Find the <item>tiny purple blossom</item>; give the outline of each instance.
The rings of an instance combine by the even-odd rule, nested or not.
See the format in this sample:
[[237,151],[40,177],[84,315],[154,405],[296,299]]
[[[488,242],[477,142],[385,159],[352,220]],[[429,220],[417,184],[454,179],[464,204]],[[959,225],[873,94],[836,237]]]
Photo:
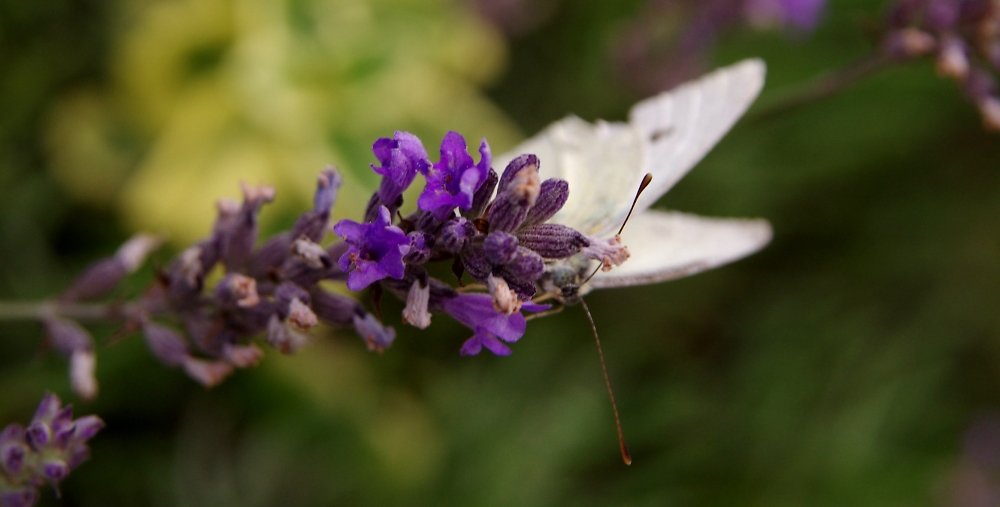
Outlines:
[[360,290],[377,281],[389,277],[399,279],[404,276],[405,266],[402,259],[409,250],[410,242],[405,233],[398,227],[391,224],[391,217],[387,208],[382,206],[374,222],[361,224],[345,219],[337,223],[334,228],[335,233],[346,241],[351,247],[339,258],[339,266],[348,274],[347,287],[352,290]]
[[[520,339],[526,328],[526,319],[519,311],[508,315],[497,311],[490,295],[477,293],[475,294],[460,294],[456,297],[444,301],[443,306],[445,311],[461,323],[474,330],[474,335],[462,345],[461,355],[476,355],[485,347],[496,355],[507,356],[512,351],[500,341],[511,343]],[[531,303],[523,303],[520,309],[535,312],[549,309],[550,305],[539,305]]]
[[418,208],[431,212],[439,221],[448,218],[456,207],[467,210],[472,207],[474,195],[487,179],[491,168],[491,153],[487,141],[483,139],[479,149],[481,157],[479,164],[474,164],[473,159],[468,153],[465,139],[458,133],[450,131],[445,136],[440,149],[441,159],[423,172],[428,183],[418,199]]
[[430,165],[427,153],[421,141],[413,134],[402,131],[396,131],[392,139],[380,138],[373,145],[372,150],[382,166],[370,165],[377,174],[383,176],[378,192],[379,198],[383,204],[392,205],[410,185],[418,172],[425,173]]

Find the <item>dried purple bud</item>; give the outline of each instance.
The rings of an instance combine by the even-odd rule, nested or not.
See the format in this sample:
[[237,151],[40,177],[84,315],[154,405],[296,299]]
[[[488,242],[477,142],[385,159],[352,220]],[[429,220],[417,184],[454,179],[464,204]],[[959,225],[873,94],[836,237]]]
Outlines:
[[491,231],[512,232],[523,223],[528,214],[530,208],[534,206],[541,190],[541,184],[538,174],[539,161],[537,157],[527,153],[516,158],[508,164],[498,186],[498,193],[489,211],[487,216]]
[[959,6],[952,0],[933,0],[926,6],[926,11],[925,18],[928,25],[935,30],[940,31],[950,30],[956,23],[959,15]]
[[431,319],[431,315],[428,311],[428,305],[430,297],[430,285],[419,281],[414,281],[409,290],[405,307],[402,313],[403,322],[423,330],[430,325]]
[[182,335],[171,328],[147,321],[143,325],[143,332],[148,347],[155,357],[168,366],[180,366],[188,359],[189,353],[188,344]]
[[382,352],[392,344],[395,338],[395,332],[393,328],[382,325],[376,318],[369,313],[363,316],[355,315],[353,318],[353,323],[356,331],[362,338],[370,351]]
[[578,253],[581,248],[589,244],[586,238],[576,230],[566,226],[557,224],[540,224],[520,229],[517,233],[520,245],[537,253],[545,259],[562,259]]
[[260,303],[260,299],[257,290],[255,279],[238,273],[229,273],[217,284],[214,294],[222,306],[246,308],[252,307]]
[[273,201],[275,194],[274,188],[262,185],[257,187],[252,187],[243,183],[244,201],[237,214],[232,220],[232,224],[223,231],[220,236],[221,256],[228,271],[244,271],[248,266],[257,238],[258,221],[257,216],[263,204]]
[[331,209],[336,199],[338,190],[342,183],[342,179],[336,169],[330,166],[318,175],[316,192],[314,198],[314,208],[300,216],[292,227],[292,237],[300,237],[304,236],[312,241],[320,242],[327,231]]
[[434,236],[420,231],[416,231],[409,234],[408,237],[410,242],[407,254],[403,256],[403,260],[406,264],[415,265],[420,265],[429,261],[432,255],[432,251],[434,243]]
[[941,75],[954,78],[959,80],[963,80],[969,72],[969,62],[967,54],[967,50],[965,42],[958,36],[953,34],[946,34],[941,37],[940,46],[938,51],[937,66],[937,70]]
[[226,343],[223,347],[223,356],[229,363],[238,368],[245,368],[255,366],[258,364],[263,355],[263,351],[257,346],[252,344],[244,346]]
[[48,445],[51,441],[53,436],[51,427],[46,422],[35,420],[26,428],[26,434],[29,444],[36,450],[40,450]]
[[463,217],[459,217],[448,221],[441,230],[441,245],[445,251],[452,253],[457,253],[463,250],[478,233],[473,223]]
[[218,384],[233,372],[233,365],[222,361],[209,361],[188,356],[184,361],[182,365],[186,373],[192,378],[206,387],[212,387]]
[[328,268],[333,264],[327,255],[326,250],[318,244],[303,236],[294,242],[291,249],[292,253],[306,265],[315,269]]
[[319,318],[327,322],[344,325],[352,323],[355,315],[363,312],[361,305],[355,300],[351,298],[337,294],[332,293],[316,288],[310,292],[312,300],[312,309]]
[[307,331],[318,324],[317,317],[310,307],[297,298],[295,298],[289,303],[288,310],[287,322],[298,330]]
[[291,328],[276,315],[272,315],[267,327],[267,343],[284,354],[292,354],[309,341],[308,335]]
[[487,235],[483,243],[483,251],[490,262],[495,265],[501,265],[509,263],[513,260],[518,247],[518,238],[505,232],[494,231]]
[[162,237],[146,234],[138,234],[127,241],[118,249],[114,256],[97,262],[83,272],[63,295],[65,300],[90,299],[101,297],[109,293],[128,274],[135,272],[143,263],[148,255],[162,244]]
[[894,60],[903,61],[928,54],[937,47],[937,41],[935,37],[928,33],[912,27],[906,27],[889,33],[883,43],[883,53]]
[[569,185],[565,180],[557,179],[548,179],[541,183],[539,194],[534,206],[530,208],[528,213],[521,227],[526,227],[543,223],[553,216],[563,207],[569,196]]
[[602,271],[609,271],[614,266],[618,266],[627,260],[630,256],[627,247],[621,244],[620,236],[617,235],[609,239],[603,239],[591,236],[586,238],[591,243],[580,251],[589,258],[602,262]]
[[280,267],[287,257],[291,249],[292,237],[291,233],[284,232],[276,235],[263,244],[264,245],[254,253],[249,271],[249,273],[255,277],[266,277],[274,270]]

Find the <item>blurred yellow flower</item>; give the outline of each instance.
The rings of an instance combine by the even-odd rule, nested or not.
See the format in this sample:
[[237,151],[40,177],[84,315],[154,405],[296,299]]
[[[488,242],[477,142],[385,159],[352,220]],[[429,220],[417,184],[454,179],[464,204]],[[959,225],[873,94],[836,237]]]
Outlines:
[[46,134],[52,172],[79,199],[118,206],[128,227],[168,232],[179,245],[205,235],[213,218],[216,198],[238,195],[238,182],[275,184],[279,191],[278,205],[299,207],[311,198],[317,173],[328,164],[338,165],[346,182],[334,211],[336,217],[358,218],[377,180],[367,165],[375,160],[369,150],[374,139],[407,129],[427,140],[433,159],[434,144],[448,129],[460,131],[472,140],[484,136],[500,152],[521,137],[513,123],[482,94],[479,88],[497,75],[504,64],[505,48],[500,34],[454,0],[132,0],[121,5],[121,30],[113,36],[110,82],[102,89],[75,90],[53,107]]

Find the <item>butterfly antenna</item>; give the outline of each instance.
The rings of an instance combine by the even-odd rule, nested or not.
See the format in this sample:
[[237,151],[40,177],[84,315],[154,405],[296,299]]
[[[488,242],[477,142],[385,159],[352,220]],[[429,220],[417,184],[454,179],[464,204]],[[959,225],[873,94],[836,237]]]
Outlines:
[[[628,221],[636,205],[638,199],[644,190],[648,187],[652,180],[653,176],[651,173],[647,173],[640,184],[630,209],[617,234],[620,235]],[[584,282],[579,285],[582,286],[591,280],[603,266],[599,265],[584,281]]]
[[624,438],[621,426],[620,419],[609,377],[596,327],[590,311],[585,301],[581,297],[580,302],[586,314],[592,330],[599,355],[605,382],[609,393],[614,413],[622,458],[626,465],[631,465],[632,459]]

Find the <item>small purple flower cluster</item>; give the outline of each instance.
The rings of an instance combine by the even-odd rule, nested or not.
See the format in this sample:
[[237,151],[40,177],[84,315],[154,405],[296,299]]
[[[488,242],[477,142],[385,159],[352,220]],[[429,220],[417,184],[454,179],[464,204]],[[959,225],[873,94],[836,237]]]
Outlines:
[[[548,261],[580,254],[608,265],[622,263],[629,254],[618,242],[586,237],[567,226],[545,223],[565,204],[570,189],[564,180],[539,178],[539,160],[532,154],[515,158],[499,177],[491,165],[491,152],[485,140],[480,144],[478,163],[469,153],[463,136],[449,131],[441,145],[439,162],[431,163],[420,139],[404,131],[375,142],[372,149],[379,164],[371,168],[383,178],[366,209],[363,223],[340,219],[331,229],[343,240],[321,246],[331,227],[330,212],[342,180],[333,167],[320,173],[313,208],[300,216],[289,231],[279,233],[258,247],[258,213],[275,195],[273,188],[243,186],[243,203],[220,199],[217,220],[209,237],[184,250],[158,277],[158,282],[133,303],[107,307],[132,330],[141,330],[152,354],[164,364],[180,368],[207,387],[217,384],[236,369],[255,365],[264,353],[251,340],[264,332],[268,344],[283,353],[293,353],[309,340],[306,332],[321,322],[353,327],[371,350],[382,351],[393,343],[396,332],[367,311],[356,299],[326,289],[322,282],[343,280],[351,291],[371,288],[375,301],[386,290],[406,300],[402,321],[419,328],[429,327],[432,312],[445,312],[473,330],[473,336],[460,348],[463,355],[477,354],[483,347],[500,356],[511,352],[505,344],[519,340],[527,327],[522,311],[538,312],[549,307],[531,303]],[[94,342],[83,328],[56,307],[42,318],[53,346],[71,358],[71,377],[75,390],[87,399],[96,394]],[[130,241],[113,257],[96,263],[59,299],[61,305],[105,296],[159,243],[154,237],[140,236]],[[460,283],[465,272],[479,284],[459,291],[429,276],[424,264],[448,260]],[[399,212],[405,192],[419,173],[427,180],[414,212],[404,218]],[[221,265],[221,278],[209,275]]]
[[92,415],[73,420],[71,406],[63,407],[59,398],[50,392],[42,400],[30,424],[26,428],[17,423],[8,425],[0,434],[0,507],[30,507],[38,501],[38,488],[46,484],[56,487],[72,470],[89,458],[88,440],[104,427],[103,420]]
[[906,61],[921,57],[932,57],[935,61],[939,74],[955,80],[979,109],[986,127],[992,130],[1000,130],[1000,101],[995,74],[1000,68],[1000,3],[995,0],[898,0],[889,9],[886,22],[888,29],[883,37],[882,50],[886,57],[896,61]]

